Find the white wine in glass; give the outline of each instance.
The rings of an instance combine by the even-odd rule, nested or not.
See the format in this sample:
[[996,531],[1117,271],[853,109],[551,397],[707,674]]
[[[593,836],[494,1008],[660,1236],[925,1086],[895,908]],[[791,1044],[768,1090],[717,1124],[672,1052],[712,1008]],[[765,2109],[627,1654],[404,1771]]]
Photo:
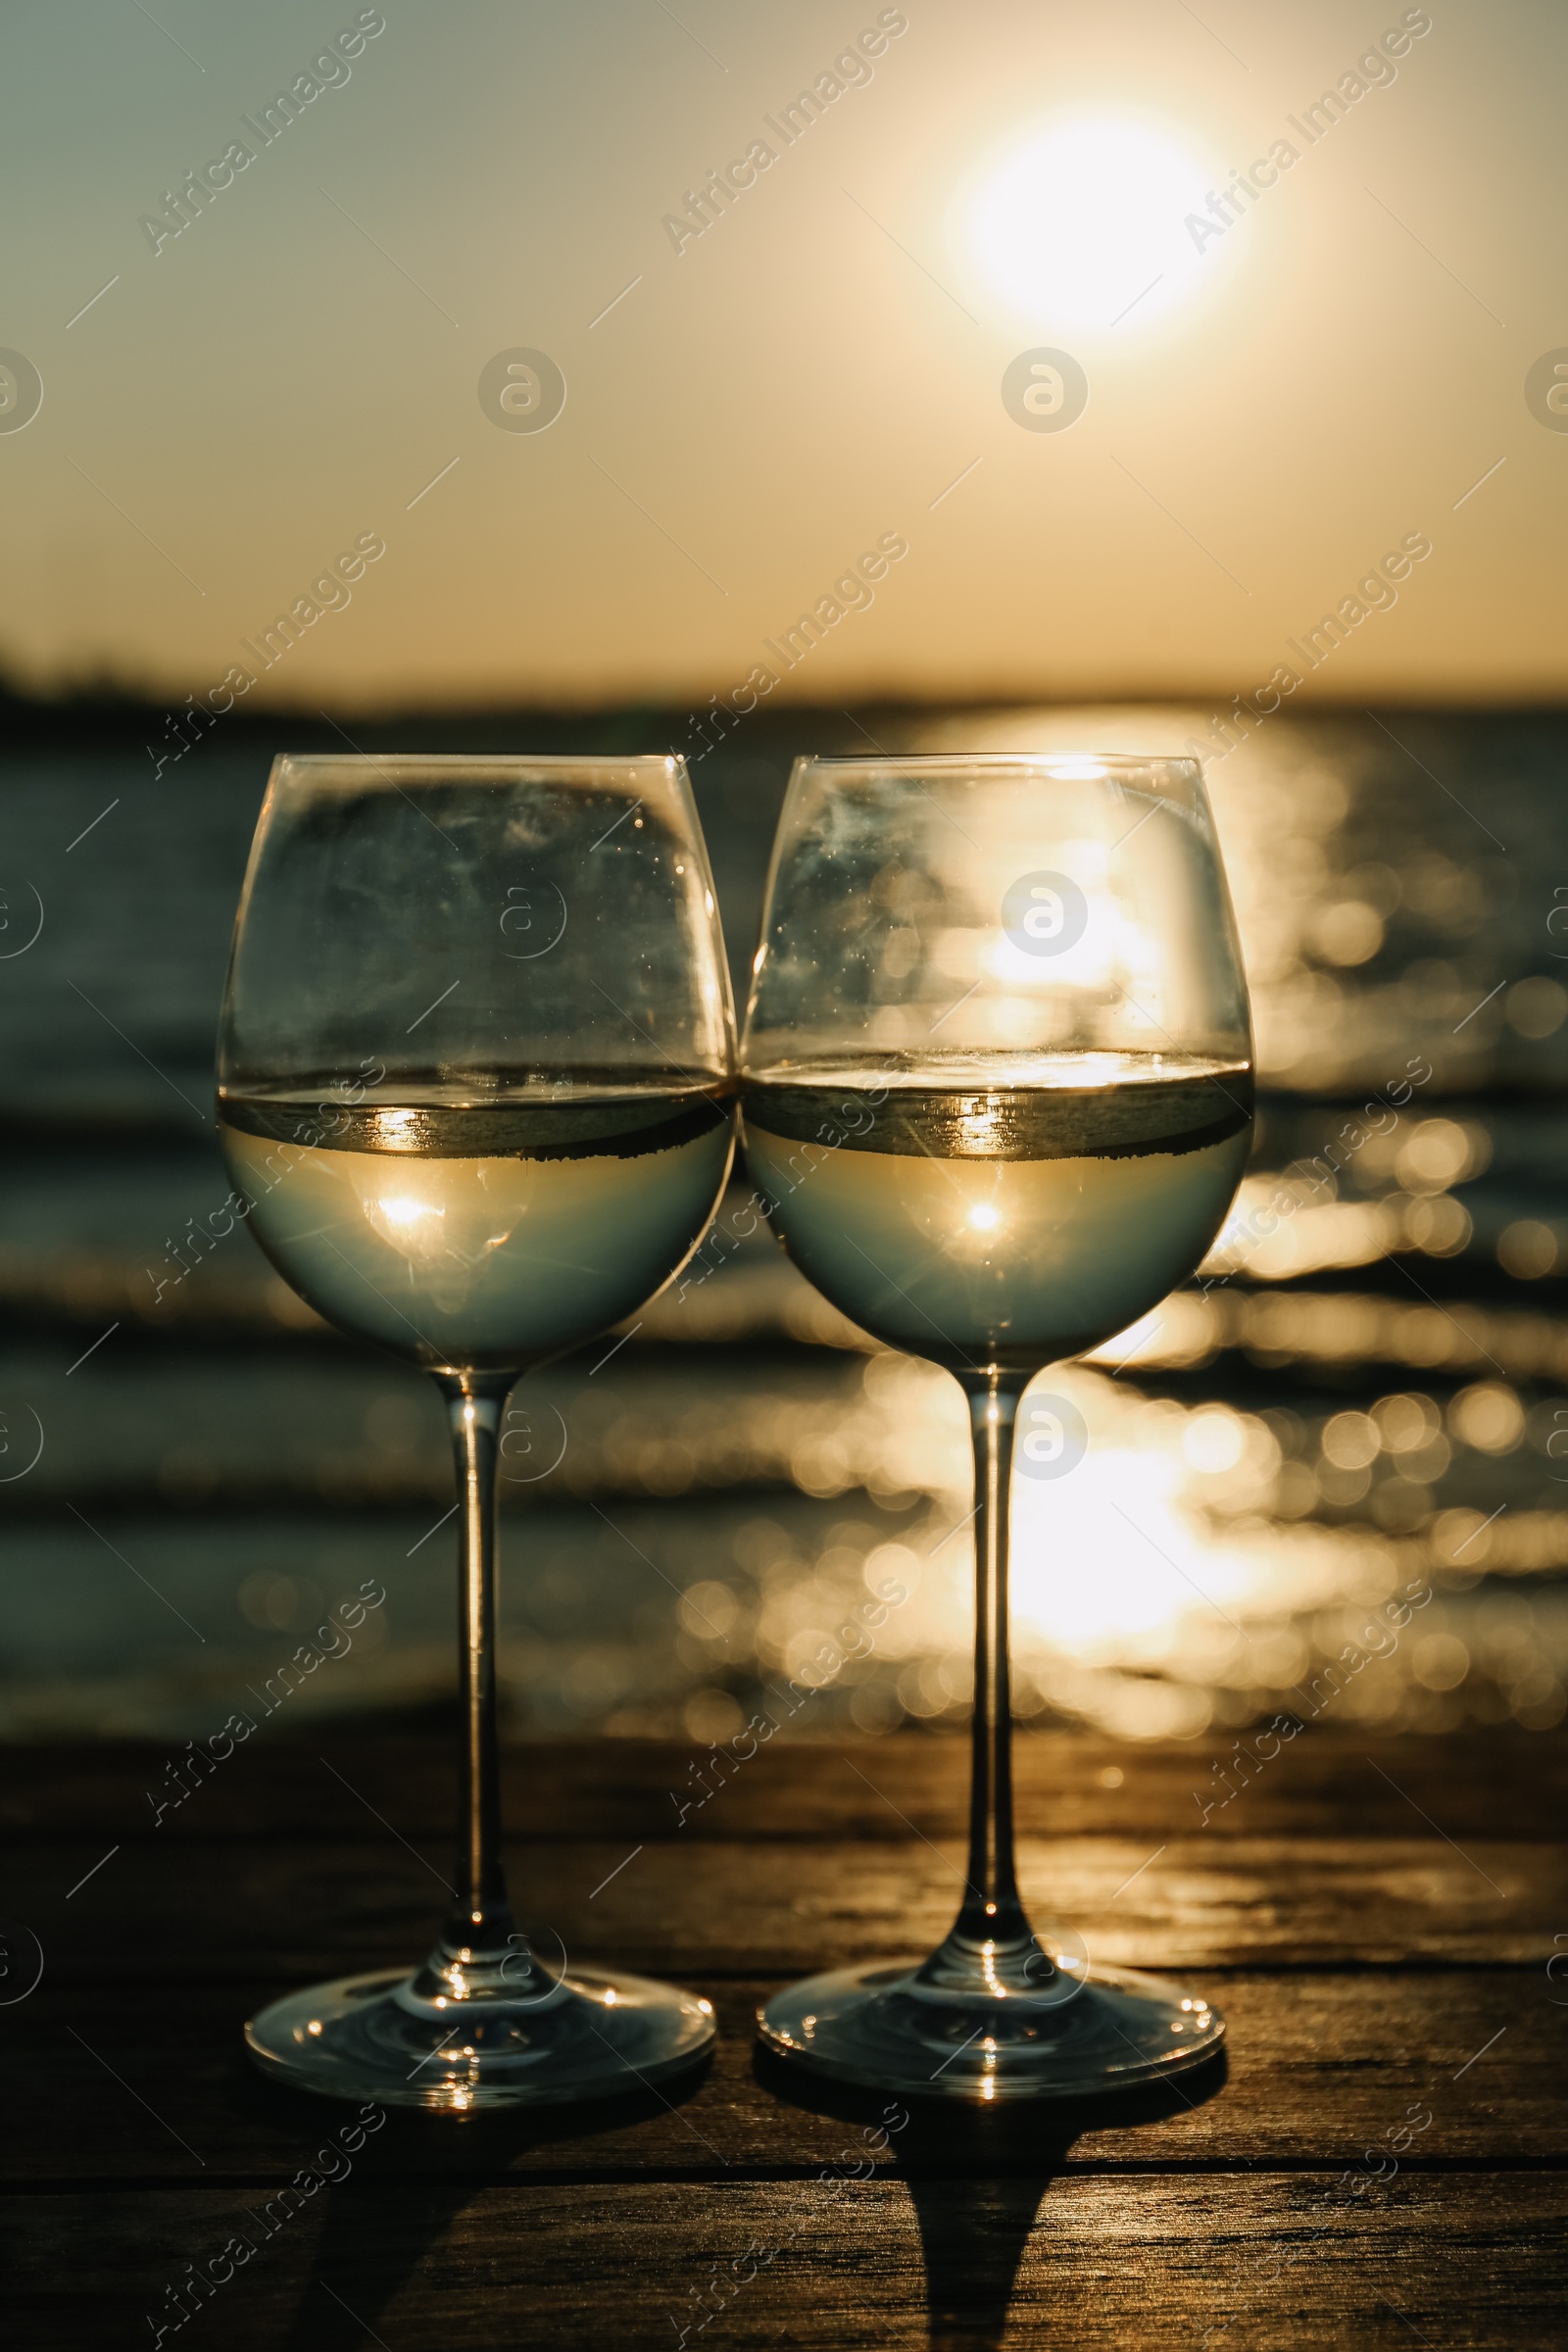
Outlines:
[[733,1024],[711,881],[684,769],[679,760],[331,758],[280,759],[264,805],[241,901],[220,1044],[219,1127],[256,1239],[292,1287],[331,1323],[431,1372],[446,1405],[458,1476],[461,1736],[458,1857],[448,1921],[423,1966],[343,1979],[285,1996],[249,2022],[246,2041],[262,2071],[325,2094],[452,2111],[586,2099],[648,2084],[691,2065],[714,2036],[709,2003],[627,1972],[540,1964],[512,1913],[502,1866],[495,1707],[495,1490],[501,1425],[514,1380],[617,1322],[663,1287],[700,1242],[725,1183],[733,1151]]
[[429,1364],[455,1357],[469,1369],[534,1364],[615,1321],[668,1279],[671,1238],[705,1224],[731,1152],[729,1103],[718,1091],[581,1071],[533,1081],[525,1069],[490,1071],[481,1100],[471,1083],[416,1079],[378,1085],[375,1102],[334,1105],[310,1093],[223,1094],[219,1114],[225,1154],[240,1190],[253,1201],[252,1230],[294,1288],[332,1323]]
[[[1031,1377],[1132,1325],[1195,1268],[1222,1223],[1249,1155],[1253,1078],[1245,981],[1213,826],[1196,762],[1084,757],[807,760],[798,764],[779,829],[742,1054],[742,1113],[749,1165],[790,1256],[835,1305],[885,1344],[942,1365],[958,1379],[969,1404],[976,1459],[976,1639],[970,1837],[965,1892],[953,1932],[927,1958],[818,1975],[773,1997],[759,2014],[763,2041],[780,2056],[840,2079],[905,2092],[982,2100],[1084,2095],[1186,2069],[1214,2053],[1224,2026],[1208,2003],[1160,1981],[1099,1965],[1030,1928],[1013,1872],[1007,1593],[1009,1485],[1014,1425]],[[1050,1474],[1072,1472],[1053,1421]]]
[[[1250,1132],[1250,1074],[1247,1064],[1135,1053],[1036,1056],[1004,1052],[759,1074],[745,1085],[748,1159],[799,1267],[861,1326],[896,1346],[965,1372],[981,1361],[1016,1373],[1075,1355],[1125,1328],[1193,1268],[1223,1220],[1245,1163]],[[836,1148],[819,1140],[843,1105],[863,1105],[872,1115]]]

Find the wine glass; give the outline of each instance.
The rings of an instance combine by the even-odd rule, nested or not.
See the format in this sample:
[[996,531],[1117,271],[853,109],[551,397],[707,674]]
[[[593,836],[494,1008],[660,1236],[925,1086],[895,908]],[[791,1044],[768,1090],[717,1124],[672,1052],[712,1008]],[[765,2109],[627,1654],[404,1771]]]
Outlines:
[[1015,1885],[1011,1792],[1007,1579],[1009,1481],[1016,1425],[1022,1469],[1048,1478],[1071,1473],[1085,1439],[1064,1399],[1024,1396],[1034,1374],[1127,1328],[1193,1270],[1222,1223],[1248,1156],[1253,1104],[1249,1011],[1237,936],[1200,770],[1193,760],[1089,756],[808,759],[796,763],[775,848],[741,1057],[741,1116],[751,1173],[792,1259],[839,1309],[885,1344],[946,1367],[969,1401],[976,1469],[976,1622],[970,1826],[965,1893],[952,1933],[927,1959],[832,1971],[788,1987],[758,2013],[762,2039],[775,2052],[835,2078],[904,2092],[984,2100],[1081,2094],[1175,2073],[1211,2054],[1224,2033],[1216,2011],[1165,1982],[1101,1966],[1030,1927]]
[[247,2045],[264,2071],[318,2092],[450,2110],[587,2098],[656,2081],[693,2062],[714,2036],[710,2003],[624,1972],[542,1966],[514,1921],[501,1863],[495,1707],[495,1504],[498,1446],[513,1381],[637,1309],[680,1268],[704,1233],[726,1180],[733,1150],[732,1012],[711,877],[681,760],[285,757],[275,762],[244,882],[221,1023],[218,1107],[222,1149],[254,1235],[288,1283],[331,1323],[431,1372],[444,1399],[455,1452],[460,1518],[461,1801],[454,1907],[423,1967],[343,1979],[281,1998],[246,2025]]

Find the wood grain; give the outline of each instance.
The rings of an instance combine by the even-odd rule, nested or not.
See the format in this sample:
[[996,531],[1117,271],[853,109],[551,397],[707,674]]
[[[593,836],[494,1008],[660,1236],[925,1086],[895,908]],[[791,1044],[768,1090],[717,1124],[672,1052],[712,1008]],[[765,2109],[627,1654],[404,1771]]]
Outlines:
[[[1568,1848],[1472,1841],[1461,1854],[1441,1838],[1168,1838],[1153,1847],[1142,1837],[1020,1841],[1020,1882],[1039,1922],[1064,1921],[1103,1962],[1160,1968],[1487,1962],[1543,1965],[1568,1913]],[[75,1843],[18,1851],[8,1871],[8,1911],[41,1938],[54,1982],[89,1983],[112,1968],[136,1983],[318,1976],[409,1960],[430,1941],[447,1899],[443,1847],[422,1858],[373,1823],[374,1844],[128,1844],[106,1860],[104,1846]],[[929,1947],[951,1925],[962,1886],[961,1844],[909,1838],[899,1843],[634,1843],[626,1838],[508,1848],[515,1905],[547,1957],[600,1958],[673,1973],[794,1974],[843,1959],[893,1957]]]
[[916,2352],[930,2345],[1072,2347],[1072,2352],[1190,2352],[1200,2344],[1386,2349],[1414,2342],[1483,2352],[1560,2352],[1563,2262],[1568,2252],[1568,2183],[1544,2176],[1404,2175],[1358,2197],[1335,2176],[1060,2177],[1045,2150],[1033,2175],[1003,2180],[401,2186],[379,2180],[318,2191],[287,2221],[259,2194],[196,2191],[33,2198],[17,2250],[10,2308],[37,2352],[154,2339],[146,2316],[170,2312],[165,2290],[235,2238],[256,2249],[202,2308],[193,2341],[320,2352],[355,2352],[373,2340],[401,2352],[454,2352],[519,2344],[668,2352],[710,2311],[710,2325],[687,2341],[719,2349],[780,2344],[828,2352]]
[[952,1739],[764,1749],[680,1827],[666,1789],[688,1785],[694,1750],[651,1741],[510,1748],[514,1890],[544,1949],[666,1971],[714,2000],[723,2038],[704,2070],[655,2094],[537,2121],[391,2116],[338,2182],[277,2205],[287,2181],[330,2170],[340,2109],[262,2082],[242,2058],[242,2016],[293,1983],[416,1956],[443,1909],[451,1790],[447,1743],[419,1738],[248,1746],[156,1828],[143,1794],[163,1750],[11,1750],[4,1779],[8,1916],[42,1939],[43,1984],[0,2011],[10,2128],[0,2138],[0,2209],[12,2248],[14,2338],[44,2349],[152,2340],[179,2315],[166,2294],[239,2233],[258,2249],[177,2334],[293,2352],[655,2345],[858,2347],[1434,2346],[1527,2351],[1563,2342],[1568,2193],[1568,1986],[1546,1973],[1568,1931],[1568,1743],[1557,1738],[1378,1742],[1342,1729],[1303,1736],[1204,1828],[1191,1796],[1232,1742],[1140,1749],[1051,1736],[1020,1741],[1021,1877],[1037,1914],[1068,1919],[1096,1957],[1179,1971],[1228,2014],[1226,2062],[1134,2099],[1076,2110],[913,2112],[878,2157],[864,2139],[884,2101],[823,2090],[754,2054],[751,2015],[772,1985],[827,1959],[916,1950],[947,1928],[961,1882],[965,1754]]
[[[1468,1734],[1457,1771],[1454,1740],[1378,1738],[1346,1727],[1311,1727],[1259,1766],[1252,1733],[1238,1770],[1236,1738],[1136,1744],[1086,1734],[1022,1735],[1014,1747],[1019,1825],[1027,1835],[1160,1836],[1205,1826],[1208,1836],[1407,1835],[1429,1814],[1452,1837],[1558,1838],[1568,1814],[1568,1734]],[[851,1742],[775,1740],[742,1764],[691,1743],[644,1740],[507,1743],[502,1752],[506,1816],[514,1834],[540,1841],[594,1838],[802,1840],[961,1837],[967,1820],[967,1743],[962,1738],[913,1736]],[[268,1738],[265,1726],[161,1818],[159,1841],[270,1838],[296,1846],[361,1836],[368,1802],[416,1841],[450,1838],[456,1802],[452,1747],[437,1737],[347,1737],[339,1727],[309,1741]],[[178,1761],[186,1743],[118,1742],[6,1748],[0,1782],[0,1831],[12,1838],[141,1838],[154,1834],[154,1798],[170,1795],[165,1764]]]

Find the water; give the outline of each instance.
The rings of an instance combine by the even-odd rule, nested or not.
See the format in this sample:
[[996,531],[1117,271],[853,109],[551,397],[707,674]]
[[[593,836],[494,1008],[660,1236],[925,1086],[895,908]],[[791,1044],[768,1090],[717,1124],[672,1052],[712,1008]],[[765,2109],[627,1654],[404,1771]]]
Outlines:
[[[1084,1431],[1068,1472],[1016,1481],[1019,1697],[1028,1724],[1092,1723],[1131,1740],[1245,1725],[1278,1712],[1420,1732],[1479,1721],[1547,1730],[1568,1711],[1568,816],[1558,783],[1568,728],[1558,717],[1390,713],[1267,722],[1209,768],[1255,996],[1262,1095],[1251,1173],[1204,1272],[1097,1357],[1039,1383],[1056,1426]],[[35,741],[0,783],[0,1096],[9,1146],[0,1175],[1,1728],[12,1734],[215,1734],[237,1706],[283,1726],[328,1715],[401,1721],[445,1704],[452,1686],[451,1492],[438,1402],[423,1377],[324,1331],[233,1223],[211,1119],[211,1043],[231,917],[271,742],[222,730],[155,781],[141,743],[105,725],[94,742]],[[514,1729],[729,1737],[761,1705],[802,1736],[958,1723],[967,1701],[967,1446],[962,1400],[946,1374],[867,1344],[799,1279],[749,1211],[741,1186],[682,1281],[641,1319],[519,1389],[505,1446],[503,1685]],[[788,757],[797,747],[866,748],[848,719],[757,714],[696,771],[733,962],[744,973]],[[1201,713],[859,713],[881,743],[913,748],[1172,748],[1209,730]],[[540,750],[658,748],[682,729],[651,715],[511,730]],[[862,1658],[851,1612],[889,1578],[905,1591]],[[368,1586],[382,1593],[344,1648],[327,1614]],[[442,729],[443,748],[498,749],[509,730]]]

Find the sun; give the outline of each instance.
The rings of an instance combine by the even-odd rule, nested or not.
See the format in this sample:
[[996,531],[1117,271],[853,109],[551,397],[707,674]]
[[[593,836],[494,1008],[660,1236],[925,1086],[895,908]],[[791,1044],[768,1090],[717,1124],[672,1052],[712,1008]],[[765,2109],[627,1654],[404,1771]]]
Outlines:
[[1208,219],[1208,197],[1216,185],[1215,170],[1162,130],[1128,118],[1079,119],[1039,127],[1020,138],[980,179],[964,211],[963,239],[971,265],[988,290],[1023,322],[1064,332],[1137,330],[1191,299],[1225,264],[1224,247],[1192,235],[1188,215]]

